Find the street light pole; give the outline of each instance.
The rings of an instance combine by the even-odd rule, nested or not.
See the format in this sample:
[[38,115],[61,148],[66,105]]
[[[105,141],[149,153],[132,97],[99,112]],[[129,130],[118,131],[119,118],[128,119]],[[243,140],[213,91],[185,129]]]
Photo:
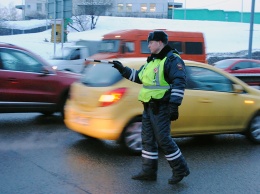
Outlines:
[[186,20],[186,0],[185,0],[184,4],[185,2],[184,15],[184,20]]
[[26,8],[25,4],[25,0],[23,0],[22,5],[23,10],[22,8],[23,12],[22,11],[23,17],[22,15],[23,19],[24,21],[25,19],[25,8]]
[[174,19],[174,0],[173,0],[172,5],[172,19]]
[[256,0],[252,0],[251,12],[250,25],[250,29],[249,42],[248,57],[250,60],[252,57],[252,41],[253,33],[254,17],[255,1]]

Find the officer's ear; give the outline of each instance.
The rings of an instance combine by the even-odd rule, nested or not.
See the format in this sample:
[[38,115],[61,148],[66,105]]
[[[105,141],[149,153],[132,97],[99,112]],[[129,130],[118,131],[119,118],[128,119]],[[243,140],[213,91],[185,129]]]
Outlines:
[[162,41],[158,41],[158,46],[165,46],[165,45]]

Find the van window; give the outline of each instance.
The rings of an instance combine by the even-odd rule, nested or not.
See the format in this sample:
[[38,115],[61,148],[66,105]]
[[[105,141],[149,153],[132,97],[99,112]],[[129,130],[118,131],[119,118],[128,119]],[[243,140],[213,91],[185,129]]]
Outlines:
[[134,52],[135,48],[134,46],[134,42],[126,42],[125,45],[125,50],[126,48],[125,52],[131,53]]
[[76,60],[80,59],[80,49],[76,49],[72,54],[71,53],[70,60]]
[[203,49],[202,42],[185,42],[185,54],[203,54]]
[[99,48],[99,52],[119,52],[119,46],[120,40],[102,40],[100,45]]
[[148,44],[147,40],[142,40],[141,43],[141,53],[144,54],[150,54],[150,49],[148,48]]
[[[182,46],[182,42],[179,42],[169,41],[169,45],[173,48],[174,48],[181,54],[183,53]],[[141,53],[146,54],[150,54],[150,51],[148,47],[148,42],[146,41],[141,41]]]
[[182,42],[169,41],[169,45],[173,48],[175,48],[181,55],[183,53],[182,46]]

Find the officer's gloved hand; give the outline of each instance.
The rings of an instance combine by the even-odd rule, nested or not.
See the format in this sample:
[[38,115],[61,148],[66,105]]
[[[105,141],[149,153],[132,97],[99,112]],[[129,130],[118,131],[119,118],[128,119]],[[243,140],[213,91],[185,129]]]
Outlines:
[[169,103],[170,113],[170,120],[173,121],[177,120],[179,116],[178,107],[177,105],[173,103]]
[[121,62],[117,61],[113,61],[113,64],[115,65],[111,66],[115,68],[122,74],[124,70],[124,67]]

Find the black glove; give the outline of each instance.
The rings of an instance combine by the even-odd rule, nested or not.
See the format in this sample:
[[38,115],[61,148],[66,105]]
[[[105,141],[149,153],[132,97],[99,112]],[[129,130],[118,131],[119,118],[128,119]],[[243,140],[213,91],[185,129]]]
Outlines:
[[124,70],[124,67],[121,62],[117,61],[113,61],[113,64],[115,65],[111,66],[115,68],[122,74]]
[[170,115],[170,120],[173,121],[177,120],[179,116],[178,110],[178,106],[177,105],[173,103],[169,103]]

